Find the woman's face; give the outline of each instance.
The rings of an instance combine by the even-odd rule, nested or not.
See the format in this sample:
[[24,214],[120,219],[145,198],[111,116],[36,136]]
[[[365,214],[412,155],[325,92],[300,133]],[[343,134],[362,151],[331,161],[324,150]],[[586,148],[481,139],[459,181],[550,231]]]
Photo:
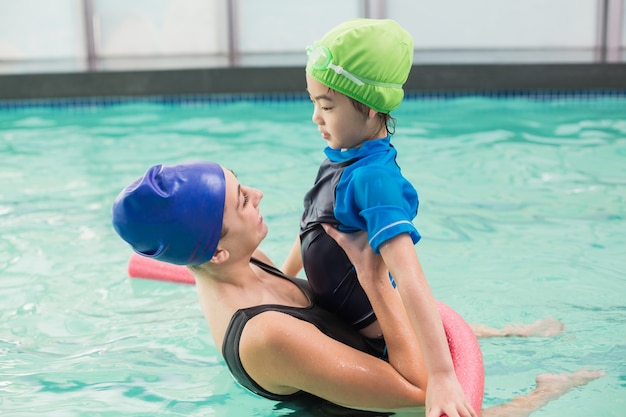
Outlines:
[[259,209],[259,204],[263,196],[262,192],[253,188],[241,185],[232,171],[223,168],[225,177],[226,189],[223,226],[226,231],[219,244],[229,245],[229,251],[235,251],[239,249],[247,251],[256,249],[267,234],[267,226],[264,222]]

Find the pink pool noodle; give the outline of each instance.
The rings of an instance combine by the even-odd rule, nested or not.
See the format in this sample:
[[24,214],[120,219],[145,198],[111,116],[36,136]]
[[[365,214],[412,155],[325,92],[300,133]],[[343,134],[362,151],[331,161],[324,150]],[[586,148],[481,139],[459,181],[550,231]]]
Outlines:
[[131,255],[128,264],[128,273],[131,278],[141,278],[188,284],[195,284],[195,279],[189,270],[184,266],[176,265],[163,262],[142,256],[135,253]]

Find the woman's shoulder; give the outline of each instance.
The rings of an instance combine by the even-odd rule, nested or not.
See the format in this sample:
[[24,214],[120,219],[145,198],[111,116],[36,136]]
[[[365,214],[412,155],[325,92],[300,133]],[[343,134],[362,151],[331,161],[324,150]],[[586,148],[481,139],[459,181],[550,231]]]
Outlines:
[[295,333],[306,331],[307,327],[311,327],[310,323],[304,321],[282,311],[271,309],[267,309],[249,318],[242,332],[240,346],[240,352],[244,347],[244,343],[249,348],[257,349],[268,346],[284,346],[285,342],[289,343],[289,338]]
[[[250,319],[243,330],[239,345],[239,354],[241,363],[253,380],[265,389],[275,394],[284,395],[290,395],[296,393],[298,389],[290,388],[287,382],[292,378],[291,374],[305,363],[312,353],[312,349],[321,341],[323,334],[315,329],[311,324],[278,311],[265,311]],[[267,370],[272,370],[268,374]]]

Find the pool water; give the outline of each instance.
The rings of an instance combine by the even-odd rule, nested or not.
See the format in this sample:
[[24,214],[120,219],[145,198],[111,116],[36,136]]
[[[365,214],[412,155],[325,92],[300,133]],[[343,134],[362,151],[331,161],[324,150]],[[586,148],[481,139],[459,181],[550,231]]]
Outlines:
[[[305,101],[236,101],[219,103],[196,101],[164,104],[138,101],[110,105],[3,108],[0,119],[0,415],[15,416],[319,416],[321,411],[257,398],[240,388],[232,379],[213,344],[192,286],[127,278],[126,266],[131,249],[116,236],[110,224],[110,207],[119,190],[153,164],[205,159],[217,161],[234,170],[242,183],[264,190],[261,209],[271,231],[262,248],[280,265],[297,232],[303,194],[313,182],[324,144],[310,119],[311,105]],[[626,405],[626,123],[625,96],[538,99],[469,97],[407,100],[395,114],[399,124],[393,140],[403,172],[419,190],[421,206],[415,223],[424,237],[416,247],[436,297],[450,305],[469,321],[495,326],[552,316],[564,322],[567,331],[558,337],[486,339],[481,341],[486,367],[485,407],[497,404],[529,391],[540,372],[571,372],[584,367],[606,370],[607,375],[550,403],[532,416],[624,416]]]

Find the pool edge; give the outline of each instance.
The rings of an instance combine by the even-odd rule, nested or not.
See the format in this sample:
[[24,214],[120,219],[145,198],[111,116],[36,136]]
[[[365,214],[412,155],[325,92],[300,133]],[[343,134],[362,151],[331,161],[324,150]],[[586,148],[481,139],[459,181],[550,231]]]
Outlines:
[[[222,94],[289,93],[305,93],[304,69],[300,67],[240,67],[226,68],[92,72],[26,74],[16,74],[0,75],[0,100],[42,99],[80,97],[121,97]],[[626,63],[529,64],[506,64],[414,65],[405,87],[408,93],[444,93],[471,94],[488,92],[525,91],[626,91]]]

